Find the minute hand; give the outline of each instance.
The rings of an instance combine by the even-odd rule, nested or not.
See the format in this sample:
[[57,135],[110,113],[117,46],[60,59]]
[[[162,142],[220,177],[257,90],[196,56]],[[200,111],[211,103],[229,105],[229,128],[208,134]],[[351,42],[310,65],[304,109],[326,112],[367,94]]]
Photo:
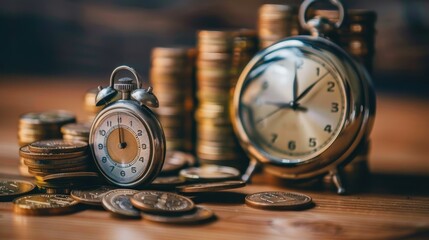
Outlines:
[[321,81],[329,72],[327,72],[323,75],[308,87],[292,102],[296,105],[297,103],[298,105],[298,101],[302,99],[304,97],[313,89],[315,85]]

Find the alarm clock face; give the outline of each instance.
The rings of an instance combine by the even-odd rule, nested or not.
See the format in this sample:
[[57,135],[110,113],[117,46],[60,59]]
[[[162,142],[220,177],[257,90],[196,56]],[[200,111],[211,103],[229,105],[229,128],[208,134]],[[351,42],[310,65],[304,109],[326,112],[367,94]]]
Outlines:
[[265,54],[248,70],[246,77],[240,88],[238,99],[238,117],[247,138],[256,149],[268,158],[273,159],[280,163],[302,163],[310,160],[324,152],[336,140],[342,129],[345,121],[347,108],[347,96],[343,78],[332,63],[319,54],[314,49],[303,47],[296,47],[292,46],[279,49]]
[[93,153],[97,166],[103,174],[110,181],[119,185],[127,185],[139,180],[148,170],[150,166],[150,161],[152,153],[152,138],[147,124],[143,119],[133,112],[125,108],[115,108],[101,114],[95,121],[90,140],[92,143]]

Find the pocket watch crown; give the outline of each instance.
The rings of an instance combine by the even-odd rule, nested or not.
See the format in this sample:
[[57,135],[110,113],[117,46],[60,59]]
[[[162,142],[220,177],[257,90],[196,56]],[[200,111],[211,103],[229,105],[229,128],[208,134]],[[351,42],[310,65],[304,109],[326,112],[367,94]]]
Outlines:
[[118,90],[119,91],[123,91],[130,92],[136,89],[137,87],[137,86],[134,82],[133,84],[133,79],[128,77],[123,77],[118,80],[118,81],[119,82],[114,84],[114,89]]

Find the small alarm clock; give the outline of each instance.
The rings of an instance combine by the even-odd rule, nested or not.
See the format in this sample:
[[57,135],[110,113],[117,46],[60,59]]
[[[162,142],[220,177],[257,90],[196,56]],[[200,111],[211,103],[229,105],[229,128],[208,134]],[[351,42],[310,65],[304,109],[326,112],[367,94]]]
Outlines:
[[232,123],[241,145],[254,162],[249,168],[250,173],[257,163],[261,163],[266,171],[279,177],[293,180],[314,178],[331,172],[339,194],[345,193],[345,188],[341,182],[339,171],[354,158],[361,145],[365,145],[373,124],[375,113],[375,95],[369,75],[363,67],[355,61],[341,48],[322,36],[323,31],[339,27],[344,17],[344,9],[339,1],[330,1],[339,8],[341,22],[331,23],[325,19],[312,19],[306,23],[305,16],[307,9],[314,1],[304,1],[300,10],[301,24],[311,32],[313,36],[297,36],[284,39],[262,50],[250,61],[241,74],[234,92],[232,103]]
[[[163,129],[160,123],[154,114],[148,107],[158,107],[158,101],[151,88],[143,89],[139,77],[135,70],[127,66],[119,66],[112,72],[110,80],[110,86],[103,89],[99,86],[99,91],[96,97],[96,106],[108,104],[97,114],[92,124],[90,132],[89,143],[95,162],[95,164],[106,180],[112,184],[122,187],[134,187],[150,183],[158,174],[162,168],[165,156],[165,139]],[[120,70],[130,71],[134,79],[128,77],[120,78],[115,84],[115,77]],[[119,100],[111,101],[117,98],[118,94],[122,95]]]

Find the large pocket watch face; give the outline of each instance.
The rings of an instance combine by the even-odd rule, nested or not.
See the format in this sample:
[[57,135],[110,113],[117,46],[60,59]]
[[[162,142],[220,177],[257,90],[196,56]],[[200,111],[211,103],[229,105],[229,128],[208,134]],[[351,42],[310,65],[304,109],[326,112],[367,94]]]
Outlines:
[[303,47],[284,47],[275,51],[266,53],[252,67],[248,68],[245,80],[241,87],[238,102],[238,117],[249,141],[264,155],[281,163],[303,163],[317,156],[331,146],[340,133],[345,121],[347,108],[347,96],[342,76],[332,63],[326,59],[314,49]]
[[103,174],[112,182],[122,184],[132,183],[140,179],[147,171],[150,166],[152,143],[151,135],[149,131],[146,122],[141,118],[129,110],[122,108],[116,108],[102,114],[97,118],[91,131],[91,141],[93,145],[93,151],[96,164]]

